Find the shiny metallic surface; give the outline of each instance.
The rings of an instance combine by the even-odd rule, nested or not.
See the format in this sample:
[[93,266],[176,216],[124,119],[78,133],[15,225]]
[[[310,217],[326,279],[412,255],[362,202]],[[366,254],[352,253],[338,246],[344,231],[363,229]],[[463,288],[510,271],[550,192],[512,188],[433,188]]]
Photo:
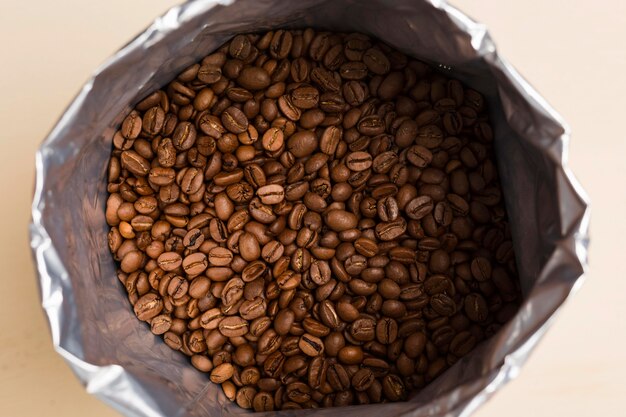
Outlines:
[[[207,376],[195,370],[183,355],[173,351],[136,319],[116,276],[114,262],[108,251],[104,213],[106,198],[106,170],[114,129],[124,115],[141,97],[172,79],[180,71],[222,44],[236,33],[267,30],[276,27],[315,27],[321,29],[364,32],[383,40],[399,50],[440,67],[443,72],[482,92],[488,101],[496,137],[496,153],[511,225],[524,298],[520,311],[507,325],[407,402],[342,408],[341,415],[434,416],[467,416],[515,375],[551,324],[559,308],[581,283],[587,264],[589,210],[586,196],[567,167],[568,128],[562,119],[498,53],[485,28],[442,1],[391,0],[213,1],[196,0],[170,10],[100,67],[74,100],[41,146],[36,157],[37,178],[32,209],[31,244],[38,271],[43,306],[48,318],[55,349],[62,355],[89,391],[128,416],[222,416],[248,413],[226,399],[220,387],[209,382]],[[336,409],[298,411],[298,415],[336,415]],[[291,410],[271,415],[296,415]]]

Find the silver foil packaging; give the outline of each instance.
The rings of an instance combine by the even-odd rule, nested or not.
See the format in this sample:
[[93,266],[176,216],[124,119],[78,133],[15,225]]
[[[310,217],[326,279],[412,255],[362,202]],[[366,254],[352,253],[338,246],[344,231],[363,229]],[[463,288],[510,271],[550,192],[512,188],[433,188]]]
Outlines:
[[[588,209],[585,195],[566,165],[568,130],[564,122],[498,53],[484,26],[476,23],[442,0],[368,0],[234,1],[196,0],[171,9],[100,67],[78,94],[36,154],[36,185],[32,209],[31,244],[38,271],[42,302],[49,321],[54,345],[89,391],[128,416],[157,417],[217,416],[249,413],[226,399],[220,387],[194,368],[185,357],[169,348],[135,317],[115,274],[115,265],[107,246],[104,207],[107,199],[106,174],[113,133],[126,112],[146,94],[164,85],[181,71],[238,33],[305,27],[339,31],[358,31],[377,37],[397,49],[432,64],[485,95],[495,133],[497,161],[511,226],[524,300],[518,314],[493,337],[483,343],[428,386],[405,402],[341,408],[343,416],[467,416],[514,376],[552,322],[557,311],[581,281],[587,263]],[[332,416],[338,409],[298,410],[298,416]],[[293,415],[293,410],[260,414]]]

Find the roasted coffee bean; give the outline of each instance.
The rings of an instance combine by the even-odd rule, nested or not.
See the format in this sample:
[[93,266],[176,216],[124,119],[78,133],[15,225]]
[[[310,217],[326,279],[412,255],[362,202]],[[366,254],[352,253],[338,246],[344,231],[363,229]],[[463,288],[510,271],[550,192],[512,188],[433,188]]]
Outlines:
[[357,391],[365,391],[371,386],[374,381],[374,375],[370,369],[364,368],[356,372],[352,377],[351,381],[353,388]]
[[520,296],[509,229],[493,154],[494,137],[482,95],[365,35],[281,30],[260,34],[236,36],[219,50],[187,68],[164,89],[152,93],[129,112],[113,135],[105,218],[111,229],[106,239],[138,319],[148,322],[152,333],[162,335],[167,346],[191,356],[192,365],[221,385],[226,397],[243,408],[265,411],[405,400],[409,390],[422,388],[516,314]]
[[427,196],[421,196],[415,198],[408,202],[405,208],[405,211],[408,217],[415,220],[419,220],[427,215],[432,212],[433,208],[433,201],[431,197]]
[[325,222],[327,226],[333,230],[338,232],[347,230],[356,227],[358,220],[356,216],[352,213],[344,210],[335,209],[327,212],[324,217]]
[[283,131],[277,128],[272,127],[263,134],[262,141],[263,148],[267,151],[271,152],[275,152],[279,150],[283,147],[284,143],[284,136]]
[[251,90],[261,90],[268,87],[270,84],[270,77],[267,71],[262,68],[258,67],[247,67],[242,70],[237,78],[237,83],[246,89]]
[[242,133],[246,131],[248,127],[248,120],[242,111],[235,107],[229,107],[221,114],[221,120],[224,127],[229,131],[236,134]]
[[407,226],[406,220],[403,218],[399,218],[392,221],[380,223],[377,224],[375,229],[377,238],[384,241],[390,241],[395,239],[405,233]]
[[466,296],[464,302],[464,310],[467,316],[471,320],[476,322],[480,322],[485,321],[487,317],[489,312],[487,303],[483,296],[477,293],[471,293]]
[[142,297],[137,300],[134,305],[134,310],[135,314],[139,320],[145,321],[149,321],[159,315],[164,308],[164,304],[162,299],[156,294],[152,293],[148,293]]
[[391,344],[396,340],[398,332],[398,327],[397,323],[394,319],[385,317],[379,321],[376,326],[376,338],[380,343],[387,344]]
[[372,166],[372,157],[369,153],[360,151],[358,152],[354,152],[349,154],[346,159],[346,163],[347,167],[353,171],[364,171]]
[[281,185],[275,184],[270,184],[260,187],[257,191],[257,196],[262,200],[260,201],[264,204],[272,205],[280,203],[284,199],[285,195],[284,189]]
[[355,365],[360,364],[363,360],[363,352],[361,348],[357,346],[345,346],[339,350],[338,355],[337,355],[340,362],[346,365]]
[[301,336],[298,345],[301,351],[305,354],[313,357],[318,356],[322,354],[324,350],[324,346],[323,342],[319,338],[309,334],[305,334]]
[[248,331],[249,326],[247,321],[240,317],[236,316],[227,317],[220,321],[219,325],[219,329],[220,333],[226,337],[232,337],[241,336],[245,335]]

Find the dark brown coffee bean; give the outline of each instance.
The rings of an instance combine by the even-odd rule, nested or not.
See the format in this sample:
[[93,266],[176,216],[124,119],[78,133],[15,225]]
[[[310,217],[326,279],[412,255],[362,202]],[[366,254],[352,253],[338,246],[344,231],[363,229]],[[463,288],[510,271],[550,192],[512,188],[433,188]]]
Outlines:
[[352,377],[352,385],[356,391],[365,391],[371,386],[374,381],[374,375],[370,369],[364,368],[356,372]]
[[478,281],[484,282],[490,279],[492,274],[492,268],[489,260],[483,257],[478,257],[473,260],[471,264],[471,268],[472,276]]
[[331,278],[331,270],[329,265],[326,261],[318,260],[313,260],[310,267],[309,272],[311,278],[314,283],[318,285],[323,285],[327,283]]
[[476,322],[480,322],[484,321],[487,317],[489,311],[488,310],[487,302],[485,301],[484,297],[477,293],[471,293],[466,296],[464,302],[464,310],[467,316],[471,320]]
[[326,225],[333,230],[338,232],[354,228],[357,224],[358,220],[354,214],[344,210],[338,210],[337,209],[328,211],[325,215],[324,218]]
[[418,220],[429,214],[433,209],[433,202],[431,197],[427,196],[421,196],[413,199],[406,205],[405,209],[406,215],[412,219]]
[[363,61],[367,67],[372,73],[380,75],[384,75],[390,70],[391,66],[389,61],[385,54],[378,49],[374,48],[371,48],[364,52]]
[[372,157],[369,153],[365,152],[353,152],[348,155],[346,159],[346,166],[353,171],[364,171],[372,166]]
[[352,323],[350,327],[350,335],[356,340],[364,342],[374,340],[376,336],[376,323],[373,319],[369,318],[359,318]]
[[378,239],[385,241],[390,241],[397,238],[402,235],[406,231],[407,225],[405,218],[399,218],[388,222],[378,223],[375,228]]
[[391,401],[397,401],[402,400],[406,398],[406,389],[401,379],[396,375],[391,374],[384,377],[383,379],[382,386],[385,397]]
[[270,84],[270,78],[268,73],[263,68],[255,67],[245,67],[241,72],[237,78],[237,83],[242,87],[246,89],[255,91],[257,90],[261,90],[268,87]]
[[317,138],[313,132],[309,131],[302,131],[298,132],[291,136],[287,142],[287,149],[297,158],[308,156],[314,152],[318,145]]
[[433,156],[431,151],[424,147],[420,145],[415,145],[410,147],[407,153],[407,158],[409,162],[419,168],[424,168],[430,164],[432,160]]
[[328,300],[326,300],[320,303],[319,314],[321,319],[324,324],[332,329],[338,329],[342,324],[333,304],[333,303]]
[[378,322],[376,326],[376,338],[380,343],[387,344],[393,343],[397,339],[398,327],[397,323],[394,319],[385,317]]
[[307,355],[313,357],[318,356],[322,354],[324,350],[324,346],[323,342],[319,338],[309,334],[305,334],[301,336],[298,345],[301,351]]
[[142,121],[141,117],[138,112],[133,110],[129,114],[123,121],[120,131],[123,136],[128,139],[134,139],[138,137],[141,132],[142,128]]
[[194,125],[189,122],[180,122],[176,127],[173,133],[172,139],[172,143],[175,148],[179,151],[183,151],[188,150],[195,144],[197,135]]
[[261,391],[255,395],[252,405],[253,405],[254,411],[258,412],[267,411],[274,411],[274,403],[273,396],[269,392]]
[[248,128],[248,120],[242,111],[235,107],[230,106],[224,111],[221,116],[221,120],[224,127],[229,131],[233,133],[237,134],[245,132]]
[[430,305],[436,313],[440,314],[440,315],[449,317],[456,313],[456,305],[453,299],[445,294],[441,293],[432,296],[430,300]]
[[327,380],[329,384],[332,388],[336,390],[341,391],[345,390],[349,388],[351,383],[350,377],[343,366],[337,363],[333,363],[328,366],[327,373]]

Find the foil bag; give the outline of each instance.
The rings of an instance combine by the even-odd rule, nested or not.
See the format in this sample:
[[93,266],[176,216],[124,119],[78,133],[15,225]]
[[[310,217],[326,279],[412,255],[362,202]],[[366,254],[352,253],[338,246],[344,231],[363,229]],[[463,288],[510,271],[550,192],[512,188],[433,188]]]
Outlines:
[[[124,291],[117,278],[114,261],[109,253],[105,217],[107,167],[113,134],[126,113],[146,94],[163,86],[183,70],[238,33],[306,27],[338,31],[358,31],[379,38],[400,51],[434,65],[485,95],[494,129],[496,156],[511,227],[524,300],[518,314],[494,336],[480,345],[424,389],[405,402],[341,408],[342,416],[467,416],[515,375],[552,322],[559,308],[582,281],[587,261],[588,199],[566,166],[569,130],[563,120],[498,53],[485,27],[441,0],[220,0],[196,0],[174,7],[97,69],[59,120],[36,154],[36,180],[30,229],[31,245],[37,267],[43,307],[49,321],[54,346],[89,391],[127,416],[155,417],[222,416],[249,413],[226,399],[220,387],[210,382],[207,375],[195,370],[184,355],[171,350],[134,315]],[[298,416],[333,416],[339,409],[298,410]],[[260,414],[283,416],[295,415],[294,410]]]

